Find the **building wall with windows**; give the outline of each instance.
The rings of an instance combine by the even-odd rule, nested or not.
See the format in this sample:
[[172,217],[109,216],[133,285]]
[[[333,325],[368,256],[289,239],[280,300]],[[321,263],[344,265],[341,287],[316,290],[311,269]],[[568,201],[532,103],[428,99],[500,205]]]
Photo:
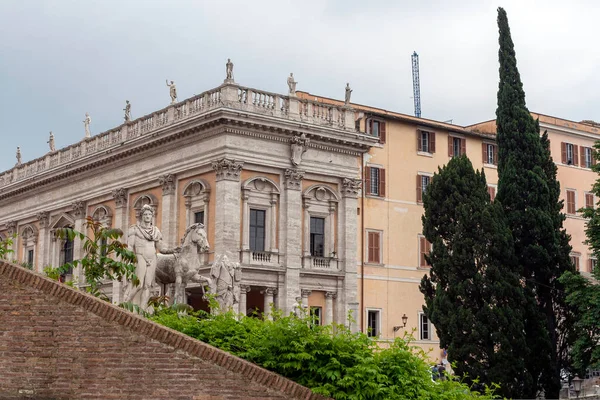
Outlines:
[[[273,305],[285,312],[293,312],[299,303],[314,311],[317,323],[345,322],[349,312],[357,317],[358,303],[356,252],[357,211],[360,188],[360,158],[377,140],[356,130],[353,110],[348,107],[325,107],[320,103],[248,88],[229,81],[218,87],[31,161],[0,174],[0,235],[19,234],[13,246],[15,260],[30,263],[38,273],[47,265],[57,266],[84,255],[81,240],[69,242],[56,236],[56,229],[67,227],[83,232],[86,217],[91,217],[105,225],[125,231],[138,220],[141,207],[149,204],[155,211],[155,223],[170,247],[178,246],[187,226],[197,222],[205,224],[211,249],[200,255],[203,266],[199,273],[207,275],[216,254],[227,254],[240,261],[242,270],[240,311],[268,313]],[[199,308],[203,308],[202,288],[195,284],[187,288],[189,302]],[[116,302],[121,302],[122,288],[119,282],[106,282],[106,293]],[[70,275],[80,285],[85,285],[80,271],[76,270]]]

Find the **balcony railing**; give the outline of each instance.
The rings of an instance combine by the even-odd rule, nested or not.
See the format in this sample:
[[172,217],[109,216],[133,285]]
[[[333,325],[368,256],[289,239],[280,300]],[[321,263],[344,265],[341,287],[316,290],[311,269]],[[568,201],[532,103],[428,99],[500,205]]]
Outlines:
[[255,251],[247,250],[242,252],[242,263],[250,265],[273,266],[280,266],[280,260],[279,253],[275,252],[261,251]]
[[339,270],[338,258],[329,257],[325,257],[307,256],[309,257],[304,257],[303,268],[307,269],[311,269],[330,270],[335,271]]

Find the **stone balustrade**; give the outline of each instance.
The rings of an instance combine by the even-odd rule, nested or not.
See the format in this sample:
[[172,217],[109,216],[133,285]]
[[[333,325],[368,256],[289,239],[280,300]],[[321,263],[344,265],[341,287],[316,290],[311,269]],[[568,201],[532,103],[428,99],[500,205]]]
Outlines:
[[0,189],[24,180],[64,166],[69,163],[103,152],[110,148],[119,146],[123,143],[151,133],[169,125],[192,118],[199,114],[221,107],[231,108],[289,119],[309,124],[325,126],[355,134],[354,112],[351,108],[322,103],[315,101],[298,99],[294,96],[288,96],[240,86],[236,84],[225,84],[221,86],[190,98],[153,113],[125,123],[118,127],[79,142],[57,151],[48,153],[42,157],[22,164],[0,174]]
[[336,271],[339,269],[338,260],[337,258],[323,257],[317,257],[311,256],[304,258],[303,268],[308,269],[312,269],[331,270]]

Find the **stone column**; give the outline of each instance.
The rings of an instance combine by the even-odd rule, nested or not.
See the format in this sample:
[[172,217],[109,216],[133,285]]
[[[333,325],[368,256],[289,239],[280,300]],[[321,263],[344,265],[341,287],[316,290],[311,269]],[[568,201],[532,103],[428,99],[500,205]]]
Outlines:
[[335,321],[334,320],[333,300],[337,297],[337,293],[335,292],[325,292],[325,300],[324,321],[324,325],[326,324],[330,324]]
[[344,178],[342,182],[342,203],[339,210],[338,239],[340,243],[340,252],[339,257],[343,266],[344,278],[343,289],[337,309],[337,321],[346,321],[347,312],[352,312],[352,318],[358,322],[350,327],[353,332],[358,331],[360,318],[358,314],[358,290],[357,267],[357,227],[358,223],[357,216],[358,195],[361,187],[361,181],[358,179],[352,179]]
[[308,299],[310,295],[312,292],[312,290],[304,289],[301,290],[302,303],[303,307],[308,310],[309,310],[309,303]]
[[280,304],[283,310],[286,315],[294,311],[296,304],[295,298],[300,297],[300,270],[302,266],[302,195],[301,197],[302,182],[305,172],[297,169],[286,169],[284,173],[284,200],[280,203],[282,208],[280,226],[280,248],[285,255],[284,265],[286,266],[284,292]]
[[37,253],[36,257],[37,261],[37,272],[42,272],[44,267],[49,264],[48,249],[48,240],[49,212],[45,211],[37,214],[37,218],[39,221],[39,227],[38,238]]
[[270,243],[270,250],[273,254],[278,252],[277,233],[277,194],[272,194],[272,197],[270,201],[271,207],[270,211],[271,213],[271,222]]
[[242,315],[246,316],[247,308],[247,294],[251,289],[252,288],[248,285],[240,285],[240,296],[239,307],[239,311]]
[[224,158],[212,162],[212,166],[216,173],[216,203],[217,205],[215,215],[215,242],[213,247],[216,254],[224,254],[228,251],[239,256],[240,242],[240,226],[241,222],[240,207],[241,193],[240,180],[240,176],[243,166],[243,162]]
[[304,221],[304,226],[303,249],[303,253],[304,257],[311,257],[310,248],[310,220],[309,205],[305,201],[303,205]]
[[267,287],[266,289],[261,292],[264,294],[264,313],[265,317],[269,320],[273,320],[271,304],[275,303],[274,302],[274,296],[277,292],[277,288]]
[[[123,236],[120,240],[125,244],[127,241],[128,219],[127,204],[128,206],[128,197],[127,190],[123,188],[118,188],[120,189],[113,190],[112,194],[116,204],[116,207],[114,215],[114,228],[119,229],[123,232]],[[112,299],[113,304],[120,304],[123,300],[122,296],[123,282],[116,280],[114,282],[113,280]]]
[[329,248],[324,251],[329,252],[323,255],[326,257],[333,257],[333,252],[337,252],[336,247],[336,237],[335,232],[336,234],[335,227],[336,221],[335,217],[336,207],[336,203],[332,201],[329,204],[329,239]]
[[[72,214],[75,218],[74,230],[81,233],[86,233],[85,219],[86,215],[86,204],[82,201],[76,201],[71,204],[72,210]],[[83,242],[80,238],[76,237],[73,244],[73,260],[81,260],[84,256]],[[80,265],[75,269],[73,271],[73,278],[76,282],[78,286],[84,285],[87,282],[84,282]]]
[[9,261],[13,261],[17,259],[17,238],[12,238],[12,237],[16,232],[17,234],[17,222],[15,221],[9,221],[6,223],[7,235],[13,240],[13,244],[9,248],[13,251],[12,252],[8,254],[8,259]]
[[159,183],[162,187],[162,202],[161,225],[161,231],[164,241],[170,247],[174,247],[177,245],[178,241],[176,230],[177,221],[176,210],[176,179],[174,174],[166,174],[159,177]]
[[242,208],[243,216],[241,224],[243,224],[242,231],[243,231],[242,238],[242,250],[247,251],[250,249],[249,244],[249,214],[250,214],[248,205],[249,195],[247,189],[242,189]]

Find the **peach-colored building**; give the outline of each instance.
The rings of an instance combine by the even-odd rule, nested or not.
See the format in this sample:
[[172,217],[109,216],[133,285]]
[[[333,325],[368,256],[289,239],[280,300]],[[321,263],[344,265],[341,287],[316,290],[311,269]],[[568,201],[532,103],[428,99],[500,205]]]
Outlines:
[[[497,149],[495,141],[495,120],[464,127],[415,117],[352,103],[360,131],[378,137],[379,143],[363,156],[361,168],[363,191],[359,203],[358,248],[359,298],[362,329],[366,331],[370,329],[385,342],[405,332],[413,332],[417,344],[426,349],[434,349],[430,355],[434,359],[442,358],[435,330],[422,312],[424,300],[419,288],[420,280],[429,270],[423,254],[429,250],[429,244],[422,235],[422,195],[434,173],[456,155],[467,154],[476,169],[484,169],[491,197],[495,197],[497,182]],[[577,123],[537,114],[532,114],[540,119],[542,131],[547,130],[550,136],[552,154],[557,166],[567,217],[564,226],[572,237],[573,259],[581,272],[588,273],[594,262],[585,243],[584,220],[576,210],[596,201],[589,191],[596,177],[589,167],[593,164],[591,149],[600,132],[600,125],[595,126],[591,123]],[[342,102],[301,92],[299,97],[338,105]]]

